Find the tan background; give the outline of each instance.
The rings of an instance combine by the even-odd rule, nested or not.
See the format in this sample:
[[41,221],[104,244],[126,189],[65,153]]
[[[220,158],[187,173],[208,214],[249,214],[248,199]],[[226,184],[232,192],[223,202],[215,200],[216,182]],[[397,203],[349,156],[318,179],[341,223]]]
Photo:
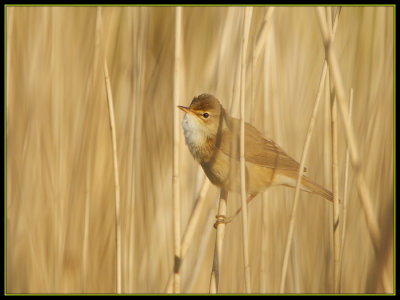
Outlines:
[[[7,7],[7,262],[7,293],[112,293],[116,291],[115,270],[115,209],[111,137],[102,59],[104,49],[110,74],[115,110],[121,201],[122,263],[122,291],[128,293],[163,293],[173,266],[172,158],[173,88],[175,7],[102,7],[102,38],[96,30],[97,7]],[[334,45],[338,57],[348,100],[350,88],[354,88],[353,122],[364,174],[380,230],[383,250],[375,257],[354,179],[354,173],[350,165],[346,233],[342,259],[341,292],[354,293],[393,292],[393,118],[394,114],[393,91],[393,7],[344,7],[341,12]],[[251,23],[248,56],[246,100],[246,119],[279,144],[293,157],[300,160],[324,59],[324,49],[314,7],[275,7],[266,41],[259,57],[254,57],[254,45],[268,7],[254,7]],[[228,110],[238,106],[239,90],[238,82],[242,15],[244,8],[214,7],[184,7],[182,28],[183,48],[182,105],[188,105],[194,96],[204,92],[215,94]],[[332,289],[333,260],[332,239],[332,205],[316,197],[301,192],[285,291],[289,293],[329,293]],[[292,189],[279,187],[268,190],[263,199],[259,196],[249,206],[250,265],[253,292],[279,292],[283,256],[294,193]],[[207,203],[182,269],[182,291],[189,293],[208,292],[215,237],[213,226],[219,190],[212,185],[207,194]],[[331,190],[329,98],[325,92],[319,111],[306,165],[311,178]],[[241,218],[237,218],[226,228],[223,268],[221,272],[220,292],[239,293],[244,291]],[[182,234],[186,228],[204,175],[184,144],[182,132],[180,151],[180,176]],[[339,115],[339,189],[343,200],[346,145],[341,119]],[[231,194],[228,203],[228,215],[240,206],[239,196]]]

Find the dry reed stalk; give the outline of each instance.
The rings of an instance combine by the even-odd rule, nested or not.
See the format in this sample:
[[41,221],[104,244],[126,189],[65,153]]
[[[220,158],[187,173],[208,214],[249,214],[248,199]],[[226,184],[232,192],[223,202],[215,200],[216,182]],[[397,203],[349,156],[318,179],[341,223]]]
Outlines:
[[128,281],[130,284],[130,288],[133,289],[133,278],[136,273],[134,270],[134,262],[135,242],[134,235],[135,229],[134,214],[133,210],[136,202],[137,175],[140,171],[143,154],[141,149],[143,128],[144,86],[144,82],[146,67],[146,59],[145,52],[147,48],[148,38],[148,27],[147,23],[149,12],[149,8],[145,7],[138,7],[133,10],[135,14],[133,17],[137,31],[134,36],[135,42],[132,48],[136,56],[135,56],[137,68],[135,68],[133,84],[134,89],[133,94],[134,100],[132,106],[132,116],[135,116],[132,121],[130,138],[131,136],[129,155],[131,157],[130,172],[131,179],[130,182],[130,195],[129,204],[131,208],[129,211],[129,252],[128,263],[129,267],[128,276]]
[[[331,136],[330,119],[330,104],[328,101],[324,101],[323,132],[324,130],[323,139],[323,158],[324,186],[332,186],[331,171],[331,156],[332,158],[331,152],[332,148],[330,142],[331,144],[330,134]],[[324,97],[328,98],[330,97],[329,84],[329,79],[327,75],[325,86],[325,93]]]
[[[221,39],[220,41],[218,55],[213,56],[211,57],[214,61],[209,64],[216,67],[210,68],[211,72],[216,69],[217,77],[219,79],[221,72],[224,72],[223,66],[223,62],[226,56],[227,56],[229,43],[231,42],[231,38],[234,33],[235,23],[235,9],[232,7],[227,7],[228,11],[226,16],[221,34]],[[217,79],[216,86],[217,94],[222,81]],[[209,75],[212,76],[212,74]]]
[[[6,43],[6,69],[7,75],[10,79],[11,77],[11,53],[10,49],[12,49],[13,23],[14,17],[14,8],[10,7],[6,8],[7,21],[6,26],[7,30]],[[8,102],[10,98],[10,92],[9,94],[10,88],[9,89],[10,84],[6,77],[6,134],[8,131],[7,121],[8,119]]]
[[309,125],[301,159],[300,161],[299,172],[296,185],[295,196],[292,209],[287,238],[286,243],[285,251],[282,268],[280,289],[280,293],[283,293],[285,284],[289,257],[294,229],[294,226],[298,201],[300,190],[300,184],[304,171],[304,166],[306,157],[308,153],[308,150],[314,126],[319,104],[321,97],[323,89],[323,85],[327,72],[327,64],[325,60],[323,67],[318,91],[312,114]]
[[[324,167],[325,175],[324,177],[326,181],[332,177],[332,173],[328,170],[333,169],[328,166],[332,166],[331,159],[331,151],[328,151],[333,149],[331,144],[330,149],[326,146],[332,141],[329,138],[329,123],[331,123],[330,118],[331,120],[330,111],[330,105],[325,105],[325,118],[326,122],[323,124],[326,126],[325,129],[326,134],[324,136],[325,141],[324,142]],[[335,35],[338,23],[337,19],[339,16],[341,11],[341,7],[339,7],[335,16],[335,19],[332,25],[332,13],[328,12],[328,7],[326,13],[329,17],[328,19],[329,23],[329,27],[332,33],[332,40],[333,42],[336,36]],[[330,97],[330,85],[329,87],[331,81],[328,75],[327,79],[329,83],[327,86],[327,93],[328,93],[327,97]],[[330,182],[325,185],[329,185],[332,183]]]
[[267,274],[266,259],[268,252],[268,245],[266,241],[265,234],[267,231],[268,226],[267,221],[267,205],[268,195],[265,191],[262,195],[261,204],[262,225],[261,252],[261,260],[260,281],[261,283],[260,288],[260,292],[263,293],[267,293]]
[[331,126],[332,148],[332,180],[333,202],[333,227],[334,261],[334,292],[337,293],[338,289],[339,275],[340,243],[339,220],[339,214],[340,210],[339,203],[339,189],[338,182],[339,178],[338,171],[338,148],[337,125],[337,107],[333,87],[331,84]]
[[115,197],[115,215],[116,237],[116,257],[117,285],[117,293],[122,293],[121,284],[121,272],[122,268],[121,253],[121,236],[120,213],[120,193],[118,165],[117,150],[115,121],[113,103],[112,93],[107,64],[104,56],[104,73],[106,85],[108,103],[112,141],[113,157],[114,175]]
[[[255,77],[254,75],[256,66],[255,53],[255,39],[253,35],[251,38],[252,39],[251,44],[252,42],[251,64],[251,75],[250,92],[251,90],[250,97],[250,105],[248,105],[249,110],[250,112],[254,112],[255,110],[255,100],[254,102],[255,94],[255,87],[254,89],[255,83]],[[253,117],[253,113],[251,113],[250,116],[251,119]]]
[[[273,10],[274,12],[275,7],[269,7],[264,16],[263,24],[263,28],[260,32],[258,40],[257,38],[255,54],[257,58],[257,53],[262,49],[261,45],[265,45],[264,50],[263,76],[264,98],[264,124],[263,124],[265,133],[268,128],[268,107],[270,107],[273,101],[270,99],[269,94],[272,88],[270,84],[272,76],[268,69],[274,56],[273,51],[274,33],[270,26],[274,26],[271,21]],[[265,293],[267,292],[267,274],[266,259],[268,252],[268,247],[265,235],[267,231],[267,205],[268,195],[266,191],[262,195],[262,228],[261,251],[261,267],[260,282],[261,280],[260,292]]]
[[217,280],[216,275],[218,271],[217,272],[217,267],[215,270],[214,268],[217,264],[216,252],[215,250],[214,255],[213,264],[213,269],[211,273],[210,282],[209,293],[212,294],[216,294],[217,292]]
[[90,183],[89,177],[89,173],[87,170],[86,174],[85,179],[85,196],[84,219],[84,231],[83,235],[82,258],[82,264],[83,272],[82,270],[83,281],[82,279],[83,287],[83,292],[87,291],[88,266],[88,253],[89,231],[89,219],[90,215],[89,212],[90,204],[89,181]]
[[[215,244],[214,249],[214,255],[211,275],[210,278],[210,284],[209,293],[218,293],[219,278],[219,274],[221,269],[222,263],[222,254],[225,229],[226,224],[223,222],[217,223]],[[225,218],[226,215],[227,205],[228,192],[223,189],[222,188],[220,192],[218,212],[217,218]]]
[[[83,292],[87,292],[88,266],[88,246],[89,240],[90,208],[90,174],[89,170],[91,165],[89,161],[87,161],[87,164],[85,180],[85,196],[84,219],[84,228],[82,252],[83,276]],[[98,9],[96,12],[95,37],[95,43],[93,59],[93,71],[90,76],[90,84],[92,89],[95,90],[96,89],[95,78],[97,74],[98,70],[98,63],[99,51],[101,35],[101,10]]]
[[[224,85],[224,80],[219,78],[225,78],[227,79],[232,76],[236,76],[238,74],[237,69],[239,67],[240,61],[236,57],[231,49],[233,40],[231,36],[235,36],[239,26],[236,20],[239,18],[240,10],[234,7],[228,7],[222,31],[220,35],[221,36],[219,44],[216,78],[218,78],[216,85],[216,94],[220,94]],[[229,98],[228,110],[232,112],[232,107],[235,90],[236,85],[234,84],[238,81],[231,80],[232,87]],[[227,64],[232,65],[232,75],[227,76],[225,73]]]
[[275,7],[269,7],[266,12],[261,26],[257,35],[255,44],[256,44],[254,52],[255,52],[254,57],[254,59],[257,63],[257,61],[260,56],[263,46],[264,48],[267,44],[266,40],[267,40],[268,36],[267,34],[271,25],[271,20]]
[[[6,71],[8,78],[5,76],[6,84],[6,100],[5,98],[6,114],[5,124],[6,132],[6,137],[8,137],[8,110],[9,106],[8,104],[10,97],[10,87],[11,69],[11,53],[10,49],[12,49],[11,44],[12,46],[13,26],[13,8],[9,7],[6,7],[6,25],[7,35],[5,40],[6,46]],[[9,201],[6,201],[5,210],[5,215],[10,215],[10,208]],[[7,274],[7,254],[6,250],[4,258],[5,259],[4,266],[4,274]],[[5,241],[7,238],[7,222],[5,219],[4,224],[4,231]],[[6,275],[4,281],[5,293],[7,289],[6,279]],[[4,187],[5,187],[4,195],[7,195],[7,186],[5,183]],[[7,147],[5,147],[5,157],[7,157]],[[7,169],[7,160],[5,160],[5,169]]]
[[232,116],[237,117],[240,107],[240,93],[238,90],[240,87],[239,83],[241,74],[240,69],[240,65],[241,63],[239,58],[237,62],[235,77],[234,82],[238,84],[233,84],[233,89],[231,101],[229,106],[229,110]]
[[355,138],[354,128],[348,118],[348,110],[345,104],[345,97],[344,86],[337,59],[335,50],[332,46],[332,40],[330,32],[327,26],[323,8],[317,6],[316,11],[323,40],[326,52],[326,59],[328,63],[331,77],[334,83],[337,98],[345,130],[345,135],[349,148],[350,157],[356,176],[357,189],[361,197],[362,206],[365,213],[366,221],[369,233],[371,238],[375,253],[377,253],[380,245],[379,229],[377,220],[374,215],[372,203],[363,175],[360,169],[361,163],[358,149]]
[[[65,132],[64,123],[64,116],[60,101],[55,101],[53,113],[56,115],[57,121],[55,124],[55,143],[57,148],[56,159],[56,184],[55,199],[54,208],[56,212],[54,221],[55,246],[56,252],[54,266],[53,285],[52,287],[55,292],[61,292],[62,271],[63,265],[63,259],[65,248],[65,203],[65,190],[62,183],[65,182],[64,161],[66,157],[65,149],[62,145],[62,137]],[[54,24],[51,28],[51,42],[53,46],[52,53],[50,60],[52,82],[51,97],[54,99],[59,99],[60,93],[63,89],[63,84],[58,79],[60,75],[61,64],[57,57],[61,51],[57,39],[59,32],[59,23],[57,22],[58,18],[61,14],[57,11],[51,8],[47,8],[45,11],[48,17],[45,21],[50,22],[54,22]]]
[[[129,171],[128,175],[129,181],[128,180],[129,196],[128,202],[129,206],[128,208],[129,218],[129,223],[128,252],[128,272],[127,277],[128,283],[127,287],[129,292],[131,292],[132,285],[134,274],[133,270],[134,268],[134,257],[133,253],[135,248],[134,247],[134,232],[135,224],[133,216],[134,216],[135,200],[135,193],[136,173],[134,160],[135,154],[134,149],[135,135],[136,137],[135,126],[136,118],[131,118],[131,125],[129,137],[128,163],[129,167]],[[135,14],[137,13],[138,9],[131,9],[130,12],[131,16],[130,17],[132,31],[134,32],[135,24],[138,29],[138,19]],[[135,81],[134,79],[132,83],[133,91],[133,95],[139,89],[138,78],[140,76],[135,76]],[[131,115],[136,117],[136,101],[132,101],[131,106]],[[135,42],[136,39],[132,37],[132,49],[136,48]],[[133,96],[136,100],[138,99]],[[139,63],[140,61],[136,62]]]
[[182,242],[182,259],[186,254],[189,248],[192,243],[195,231],[199,222],[200,214],[203,210],[206,198],[205,197],[207,193],[210,186],[210,181],[206,178],[205,177],[201,188],[199,194],[197,202],[192,214],[188,225],[183,237]]
[[[120,187],[119,182],[118,159],[117,154],[118,156],[116,137],[116,133],[115,118],[113,100],[111,84],[110,82],[108,68],[106,60],[105,49],[103,49],[103,61],[104,73],[108,105],[109,116],[112,144],[113,165],[114,171],[115,202],[115,219],[116,241],[116,278],[117,294],[122,292],[122,270],[121,249],[122,251],[121,242],[121,235],[120,212]],[[100,21],[99,21],[102,25],[102,13],[100,6],[97,11],[99,15]]]
[[251,292],[250,272],[248,238],[248,226],[246,186],[245,177],[245,158],[244,154],[245,150],[245,139],[244,141],[245,133],[245,105],[246,65],[246,58],[248,43],[252,13],[253,7],[246,7],[244,11],[243,26],[243,33],[241,55],[241,74],[240,95],[241,110],[240,123],[241,121],[240,130],[240,164],[241,190],[242,218],[243,246],[245,277],[245,288],[247,293]]
[[[339,214],[340,210],[339,203],[339,189],[338,182],[339,178],[338,171],[338,145],[337,122],[337,107],[336,103],[334,86],[331,78],[329,78],[330,95],[331,111],[331,132],[332,144],[331,142],[332,150],[332,164],[331,168],[332,174],[332,181],[333,203],[333,233],[334,271],[333,290],[336,294],[338,291],[339,273],[340,263],[340,243],[339,220]],[[333,11],[331,7],[326,7],[326,14],[328,22],[328,27],[330,31],[330,35],[334,36],[332,20],[332,13]]]
[[[261,283],[260,290],[261,293],[267,293],[267,276],[266,259],[268,251],[267,242],[265,237],[265,233],[267,232],[267,199],[267,191],[262,194],[262,207],[261,211],[262,217],[262,228],[261,251],[261,266],[260,279]],[[268,127],[267,119],[268,121],[268,115],[267,104],[271,101],[268,96],[268,92],[270,91],[270,72],[268,72],[268,66],[270,65],[271,57],[272,41],[273,34],[269,34],[265,33],[265,39],[263,73],[264,82],[263,80],[264,93],[264,122],[263,126],[265,132]],[[264,21],[266,20],[268,23],[268,18],[269,17],[265,16]],[[267,10],[266,16],[272,8],[272,7]]]
[[182,18],[182,7],[176,7],[175,30],[175,46],[174,69],[174,79],[173,102],[173,137],[174,141],[173,146],[173,176],[172,181],[173,189],[174,233],[174,276],[173,293],[180,293],[180,273],[179,268],[181,256],[181,221],[180,206],[179,183],[179,149],[180,145],[179,124],[179,118],[178,111],[176,108],[180,102],[182,86],[181,84],[182,68],[181,64],[182,56],[182,42],[181,38]]
[[[196,261],[194,267],[191,268],[191,276],[188,278],[189,282],[185,284],[185,291],[191,291],[201,272],[204,268],[205,262],[208,252],[207,250],[208,246],[208,242],[210,241],[213,231],[214,227],[206,226],[202,234],[200,242],[200,246],[198,250],[198,255],[196,255]],[[211,224],[215,216],[215,210],[212,208],[209,210],[205,224]]]
[[[182,265],[184,258],[186,255],[189,248],[192,243],[195,231],[199,223],[200,215],[203,210],[206,195],[210,186],[210,181],[206,178],[204,178],[196,203],[191,216],[189,219],[189,223],[185,231],[182,239],[181,252],[181,257],[179,263],[178,269],[180,269]],[[172,291],[173,279],[172,281],[173,276],[169,276],[168,282],[164,291],[168,292]]]
[[[346,229],[347,213],[347,208],[348,182],[349,160],[349,152],[347,148],[346,153],[345,165],[344,186],[343,203],[342,205],[343,209],[342,216],[343,214],[342,230],[340,255],[340,272],[342,269],[342,265],[343,259],[342,261],[344,245]],[[348,117],[351,122],[352,114],[352,109],[354,93],[353,92],[353,88],[351,88],[350,91],[349,112],[349,113]],[[341,288],[341,277],[339,277],[339,292]]]
[[[235,69],[234,67],[235,76],[233,80],[232,81],[232,97],[231,97],[228,109],[230,112],[231,116],[236,117],[238,117],[240,112],[239,113],[240,107],[240,78],[241,74],[240,70],[241,66],[241,58],[237,59],[236,55],[233,59],[232,65],[234,62],[235,64]],[[236,15],[234,16],[235,20],[239,20],[240,18],[241,10],[239,9],[235,9]],[[240,26],[239,25],[238,30],[240,30]]]

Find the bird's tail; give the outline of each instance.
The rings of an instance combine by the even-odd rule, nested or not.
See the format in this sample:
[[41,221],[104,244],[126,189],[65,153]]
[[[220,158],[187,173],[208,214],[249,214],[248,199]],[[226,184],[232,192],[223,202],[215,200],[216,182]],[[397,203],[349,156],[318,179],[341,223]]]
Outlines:
[[333,202],[333,193],[329,191],[323,187],[315,183],[308,178],[304,176],[303,175],[302,184],[306,189],[306,191],[318,194],[319,195],[332,202]]

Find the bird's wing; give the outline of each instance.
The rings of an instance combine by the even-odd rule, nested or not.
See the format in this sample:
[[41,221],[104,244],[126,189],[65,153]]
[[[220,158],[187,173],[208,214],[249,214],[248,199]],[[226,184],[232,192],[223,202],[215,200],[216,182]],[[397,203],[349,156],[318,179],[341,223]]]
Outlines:
[[[261,166],[283,170],[287,170],[298,171],[299,167],[299,163],[282,150],[274,141],[264,138],[260,132],[256,128],[245,122],[245,158],[246,162],[254,163]],[[218,148],[224,153],[232,158],[240,159],[240,120],[231,117],[229,126],[222,131],[222,135],[221,142]]]

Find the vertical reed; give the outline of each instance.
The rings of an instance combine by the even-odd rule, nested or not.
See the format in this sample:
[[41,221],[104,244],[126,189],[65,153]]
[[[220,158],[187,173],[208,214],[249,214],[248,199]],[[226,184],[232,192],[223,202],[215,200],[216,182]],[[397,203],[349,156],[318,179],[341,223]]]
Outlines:
[[117,293],[122,293],[122,288],[121,284],[122,280],[122,276],[121,243],[121,236],[120,213],[120,193],[118,165],[116,135],[115,119],[114,112],[111,85],[109,77],[108,69],[105,57],[104,58],[104,73],[106,85],[108,103],[110,122],[112,137],[113,160],[114,170],[115,199],[115,216],[116,238],[116,270],[117,278],[116,276],[117,286]]
[[[342,214],[343,218],[342,227],[342,233],[340,245],[341,245],[340,252],[340,272],[342,269],[343,259],[343,253],[345,237],[346,233],[347,219],[348,192],[349,162],[349,153],[348,149],[346,150],[345,167],[344,184],[343,201],[342,205],[343,209]],[[353,101],[354,91],[351,87],[350,91],[349,110],[349,114],[348,116],[350,121],[352,118],[352,111]],[[341,285],[341,277],[339,277],[339,291],[340,293]]]
[[[271,20],[274,7],[269,7],[264,17],[264,24],[263,28],[259,35],[259,42],[256,43],[256,58],[257,56],[257,49],[262,49],[261,46],[264,46],[263,80],[264,97],[263,101],[264,107],[264,123],[263,121],[264,133],[268,128],[268,118],[269,114],[268,109],[271,105],[272,99],[268,96],[272,95],[271,90],[272,90],[271,81],[272,76],[269,71],[271,62],[273,58],[272,52],[274,40],[274,34],[272,28],[272,22]],[[262,195],[262,225],[261,256],[261,267],[260,282],[261,280],[260,292],[265,293],[270,287],[267,282],[268,280],[268,268],[266,263],[268,255],[268,243],[266,238],[268,226],[267,225],[268,212],[267,210],[268,192],[264,192]]]
[[[332,173],[332,181],[333,203],[333,249],[334,254],[333,261],[334,265],[333,286],[333,292],[338,292],[339,275],[340,243],[339,220],[339,189],[338,182],[339,178],[338,169],[338,147],[337,112],[337,108],[335,96],[335,91],[333,85],[331,77],[329,81],[330,91],[331,117],[332,158],[332,165],[331,169]],[[326,14],[329,26],[330,34],[333,38],[334,34],[334,25],[332,19],[333,9],[330,7],[326,7]]]
[[174,141],[173,146],[173,179],[172,177],[173,192],[174,232],[173,230],[174,238],[174,284],[173,293],[181,293],[180,272],[179,268],[181,257],[181,215],[180,210],[179,177],[179,161],[180,157],[179,150],[180,144],[179,117],[178,111],[176,107],[180,103],[182,86],[181,81],[182,71],[182,53],[182,40],[181,36],[182,20],[182,7],[176,7],[175,26],[175,47],[174,70],[173,108],[173,137]]
[[[10,49],[12,49],[13,31],[13,22],[14,24],[13,12],[14,8],[10,7],[8,8],[7,9],[7,25],[8,23],[6,35],[7,33],[6,40],[6,54],[7,52],[6,61],[6,71],[9,78],[12,69],[11,66],[11,54]],[[6,83],[6,105],[5,103],[6,109],[6,120],[8,120],[8,102],[10,98],[9,95],[10,95],[9,80],[7,80]],[[6,130],[8,130],[8,128],[6,125]]]
[[[85,196],[84,219],[84,223],[83,244],[82,248],[83,280],[83,292],[87,292],[88,285],[89,255],[89,245],[90,205],[90,184],[91,180],[90,175],[91,164],[89,159],[86,164],[85,185]],[[101,38],[101,28],[102,24],[101,15],[101,10],[99,7],[96,11],[95,30],[95,43],[93,57],[93,67],[89,82],[88,84],[91,86],[92,90],[95,90],[96,83],[96,79],[98,75],[99,57]]]
[[268,32],[271,25],[271,21],[275,7],[271,6],[273,7],[269,7],[264,15],[264,20],[263,18],[262,24],[257,35],[255,44],[256,44],[254,52],[254,58],[256,62],[260,56],[263,48],[266,47],[268,36]]
[[227,209],[228,192],[223,189],[221,189],[220,193],[218,211],[217,222],[214,226],[216,227],[216,237],[215,241],[213,261],[212,270],[210,278],[210,282],[209,293],[217,293],[219,288],[219,277],[222,266],[223,250],[223,245],[225,232],[225,228],[226,224],[223,222],[218,222],[221,220],[225,220],[226,213]]
[[[112,91],[106,58],[106,52],[104,48],[104,37],[100,40],[102,40],[103,50],[102,48],[103,56],[103,67],[108,106],[109,118],[111,134],[114,177],[115,203],[115,228],[116,250],[116,291],[118,294],[122,292],[122,254],[121,237],[120,202],[120,186],[119,182],[118,159],[117,143],[116,130],[114,108]],[[102,8],[98,6],[97,11],[100,24],[102,24]]]
[[241,55],[241,85],[240,91],[241,95],[240,99],[241,107],[241,116],[240,120],[241,124],[240,129],[240,160],[241,192],[241,201],[243,213],[242,214],[243,246],[245,277],[245,288],[247,293],[251,292],[250,272],[249,257],[248,234],[248,219],[247,212],[245,170],[245,139],[244,141],[245,133],[245,101],[246,79],[246,68],[247,48],[248,44],[252,13],[253,7],[246,7],[244,11],[243,26],[243,33]]
[[[127,263],[128,267],[127,278],[128,285],[127,286],[127,292],[131,291],[133,287],[134,277],[134,232],[135,224],[134,220],[135,204],[136,177],[134,144],[135,146],[135,137],[136,133],[135,128],[136,118],[132,118],[130,126],[129,142],[128,159],[127,163],[129,167],[128,176],[129,193],[127,198],[129,203],[128,208],[128,241],[127,245],[128,253]],[[138,40],[135,29],[139,27],[138,14],[138,9],[131,9],[129,12],[130,17],[131,37],[131,45],[132,49],[136,49],[136,41]],[[139,89],[139,76],[132,76],[135,80],[132,80],[132,95]],[[136,116],[136,102],[131,102],[131,116]],[[133,97],[138,100],[134,95]]]
[[[190,217],[189,222],[187,226],[182,239],[181,252],[181,258],[179,262],[179,266],[176,268],[180,269],[182,265],[184,257],[185,257],[189,248],[192,244],[196,227],[199,225],[200,215],[204,208],[206,198],[205,197],[210,186],[210,181],[206,178],[205,178],[201,187],[196,204]],[[167,285],[165,291],[169,293],[172,289],[172,283],[173,276],[169,277]]]

